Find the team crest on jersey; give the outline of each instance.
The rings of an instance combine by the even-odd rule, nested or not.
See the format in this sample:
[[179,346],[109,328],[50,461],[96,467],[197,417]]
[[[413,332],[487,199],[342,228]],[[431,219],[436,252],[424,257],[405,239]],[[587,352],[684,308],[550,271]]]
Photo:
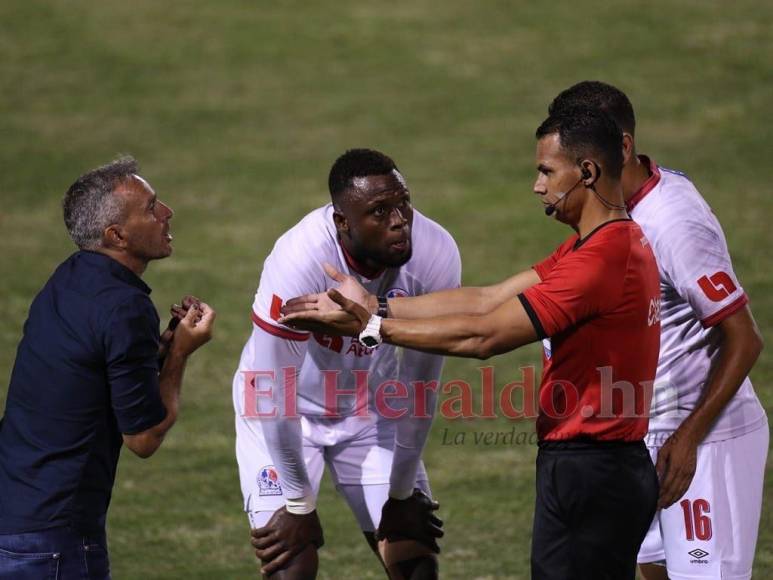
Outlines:
[[273,465],[268,465],[261,468],[258,474],[257,481],[259,488],[259,496],[265,496],[282,495],[282,489],[279,480],[279,474]]
[[398,287],[390,289],[386,292],[385,296],[388,298],[393,298],[406,297],[409,295],[407,291]]
[[552,347],[550,338],[546,338],[542,340],[542,341],[544,353],[547,360],[550,360],[552,355]]

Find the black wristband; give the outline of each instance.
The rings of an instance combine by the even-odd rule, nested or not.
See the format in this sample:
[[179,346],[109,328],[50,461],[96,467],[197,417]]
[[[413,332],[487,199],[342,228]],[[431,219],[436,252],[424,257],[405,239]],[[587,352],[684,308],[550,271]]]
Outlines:
[[387,296],[377,296],[378,305],[377,314],[379,316],[382,318],[388,318],[388,305]]

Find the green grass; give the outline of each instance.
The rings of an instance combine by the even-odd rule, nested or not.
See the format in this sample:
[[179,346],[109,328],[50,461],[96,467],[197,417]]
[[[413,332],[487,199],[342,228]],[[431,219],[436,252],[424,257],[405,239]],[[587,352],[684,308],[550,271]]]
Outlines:
[[[601,78],[625,88],[638,111],[638,146],[663,164],[688,171],[723,223],[738,273],[768,344],[773,343],[772,229],[770,128],[773,124],[773,6],[753,1],[616,2],[554,3],[453,0],[382,4],[344,0],[324,6],[300,1],[156,2],[7,0],[0,4],[0,229],[0,291],[4,315],[0,328],[0,377],[9,376],[28,305],[55,265],[73,250],[61,222],[60,195],[80,173],[125,151],[134,154],[162,199],[174,208],[175,255],[151,266],[146,276],[160,311],[188,291],[213,303],[219,312],[216,340],[195,357],[188,369],[182,417],[159,453],[149,462],[123,456],[108,525],[115,578],[245,578],[254,573],[234,461],[230,382],[250,326],[248,312],[263,260],[277,236],[326,198],[326,177],[330,162],[348,146],[372,146],[393,155],[409,181],[417,207],[452,231],[462,251],[465,283],[493,282],[527,266],[552,249],[568,232],[545,219],[532,196],[534,132],[556,92],[584,78]],[[438,421],[425,456],[435,492],[442,502],[446,528],[442,565],[445,578],[527,578],[535,454],[534,446],[441,446],[442,432],[511,428],[505,421]],[[319,503],[328,543],[321,553],[321,578],[380,578],[381,573],[344,505],[327,483]],[[773,484],[768,477],[755,577],[773,577]],[[539,363],[539,349],[532,347],[493,360],[501,383],[517,377],[517,365]],[[766,351],[751,375],[767,409],[773,405],[773,362]],[[476,361],[449,360],[445,376],[477,381]]]

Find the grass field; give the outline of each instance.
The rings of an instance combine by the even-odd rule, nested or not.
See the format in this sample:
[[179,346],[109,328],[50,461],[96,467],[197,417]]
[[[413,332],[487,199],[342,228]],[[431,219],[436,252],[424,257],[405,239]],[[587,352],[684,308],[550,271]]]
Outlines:
[[[385,4],[344,0],[334,3],[175,0],[170,2],[4,0],[0,5],[0,273],[0,377],[7,382],[29,303],[56,265],[73,250],[62,223],[59,199],[77,175],[124,152],[134,154],[161,198],[174,208],[175,256],[151,266],[146,275],[159,311],[188,291],[202,297],[219,309],[217,336],[188,366],[182,417],[157,455],[145,462],[123,454],[109,520],[109,537],[115,579],[197,578],[249,578],[255,573],[233,455],[231,376],[250,328],[249,309],[263,259],[278,235],[326,199],[326,176],[331,163],[345,148],[370,145],[394,156],[412,188],[415,205],[452,231],[462,251],[465,284],[493,282],[535,262],[568,234],[564,228],[545,219],[532,195],[534,132],[555,93],[580,79],[601,78],[626,89],[638,112],[638,147],[663,164],[689,172],[724,225],[736,269],[770,349],[773,342],[773,261],[771,131],[773,124],[773,5],[755,1],[607,2],[412,1]],[[527,578],[535,454],[534,445],[442,445],[442,433],[511,429],[505,420],[467,422],[438,420],[425,457],[446,525],[442,566],[444,578]],[[326,483],[319,505],[328,543],[321,553],[321,578],[381,578],[381,573],[344,504]],[[769,472],[755,571],[756,578],[773,578],[773,482]],[[499,385],[518,377],[518,365],[540,363],[537,347],[493,359]],[[773,406],[773,357],[766,351],[751,375],[766,408]],[[477,382],[477,361],[450,360],[444,376]],[[518,421],[517,430],[531,433],[533,424]]]

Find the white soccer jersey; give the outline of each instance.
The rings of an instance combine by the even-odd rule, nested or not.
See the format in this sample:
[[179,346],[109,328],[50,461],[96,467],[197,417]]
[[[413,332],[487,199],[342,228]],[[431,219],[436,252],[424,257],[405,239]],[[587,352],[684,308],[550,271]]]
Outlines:
[[[442,357],[405,349],[400,358],[394,346],[384,344],[372,350],[364,346],[355,338],[331,336],[296,331],[277,323],[283,302],[299,295],[323,292],[338,284],[324,273],[323,263],[330,263],[340,271],[354,275],[370,293],[389,297],[418,295],[460,286],[461,262],[457,246],[449,232],[414,209],[412,231],[412,258],[400,268],[388,268],[371,280],[357,272],[353,261],[340,245],[333,219],[333,206],[329,204],[312,212],[279,238],[265,262],[252,310],[253,332],[245,347],[234,380],[234,402],[237,415],[237,454],[250,452],[240,447],[240,429],[246,428],[243,417],[256,411],[245,407],[254,403],[262,413],[276,407],[280,416],[288,410],[281,394],[288,392],[282,386],[287,377],[286,368],[296,369],[297,413],[308,417],[343,416],[371,413],[383,415],[383,408],[376,408],[376,389],[387,380],[398,380],[411,391],[413,381],[438,381],[442,368]],[[301,457],[300,425],[290,420],[257,420],[289,497],[309,496],[310,488]],[[398,423],[391,483],[401,480],[401,485],[412,487],[430,421],[409,419],[413,409]],[[254,385],[260,394],[272,389],[273,398],[261,395],[257,401],[246,398],[245,377],[250,381],[249,372],[268,371],[274,373],[274,379],[264,373],[254,377]],[[364,397],[340,392],[355,391],[366,375],[368,388],[367,403]],[[409,395],[396,400],[392,407],[400,410],[414,403]],[[427,390],[427,415],[434,411],[435,393]]]
[[[652,246],[658,263],[661,287],[661,344],[649,426],[651,444],[662,444],[667,434],[675,430],[694,408],[708,379],[719,352],[720,333],[713,327],[746,304],[748,299],[734,273],[725,238],[719,222],[704,199],[686,176],[678,172],[659,167],[642,155],[642,160],[650,166],[651,176],[628,202],[629,214],[642,228]],[[766,415],[747,376],[736,394],[723,410],[706,438],[706,442],[732,438],[751,431],[766,423]]]

